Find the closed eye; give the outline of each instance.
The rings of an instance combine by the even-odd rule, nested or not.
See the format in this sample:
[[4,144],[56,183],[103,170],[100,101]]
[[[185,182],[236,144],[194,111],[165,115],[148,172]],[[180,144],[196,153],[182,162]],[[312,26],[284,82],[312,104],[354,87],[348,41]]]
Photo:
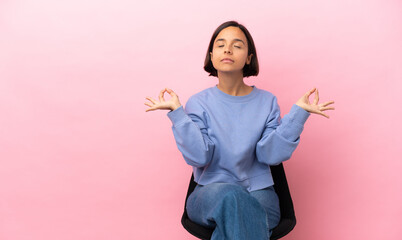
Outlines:
[[[238,46],[234,46],[240,49],[242,47]],[[221,46],[217,46],[219,47],[223,47],[223,45],[219,45]]]

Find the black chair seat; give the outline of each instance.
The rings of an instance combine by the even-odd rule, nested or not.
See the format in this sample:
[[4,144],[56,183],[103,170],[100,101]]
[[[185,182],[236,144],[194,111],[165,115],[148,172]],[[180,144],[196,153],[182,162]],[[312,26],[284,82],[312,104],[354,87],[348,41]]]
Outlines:
[[[270,239],[273,240],[279,239],[283,237],[293,230],[296,224],[295,212],[286,177],[282,163],[275,166],[270,166],[272,175],[274,182],[274,187],[277,194],[279,198],[281,213],[281,218],[278,226],[273,229],[272,235]],[[205,240],[210,240],[214,229],[205,227],[191,221],[187,214],[186,208],[187,200],[189,196],[194,190],[197,184],[194,180],[194,175],[192,174],[189,185],[186,197],[185,202],[184,212],[182,216],[181,222],[183,226],[189,233],[198,238]]]

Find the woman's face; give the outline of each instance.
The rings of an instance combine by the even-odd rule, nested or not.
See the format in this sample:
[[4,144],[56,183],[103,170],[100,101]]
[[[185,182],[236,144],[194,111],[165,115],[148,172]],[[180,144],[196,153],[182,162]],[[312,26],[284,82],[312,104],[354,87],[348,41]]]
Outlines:
[[[251,54],[247,57],[248,51],[247,39],[244,33],[237,27],[230,26],[220,31],[213,44],[212,52],[210,52],[211,56],[211,60],[214,67],[217,71],[226,72],[236,72],[240,71],[242,74],[242,70],[245,64],[249,64],[253,55]],[[226,58],[231,59],[228,61],[222,61]]]

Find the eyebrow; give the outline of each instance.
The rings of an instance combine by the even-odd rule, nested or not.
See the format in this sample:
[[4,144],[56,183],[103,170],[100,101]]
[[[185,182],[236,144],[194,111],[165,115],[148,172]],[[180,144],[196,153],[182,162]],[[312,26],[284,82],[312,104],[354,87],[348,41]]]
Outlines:
[[[245,45],[244,41],[240,39],[236,38],[232,40],[235,41],[239,41],[243,43]],[[227,41],[225,39],[221,38],[219,39],[218,39],[214,42],[223,41]]]

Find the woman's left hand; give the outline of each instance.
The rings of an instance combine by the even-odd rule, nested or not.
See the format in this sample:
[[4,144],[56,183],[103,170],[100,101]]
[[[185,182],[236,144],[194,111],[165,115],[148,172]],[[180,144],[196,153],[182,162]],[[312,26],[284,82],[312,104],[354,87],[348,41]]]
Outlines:
[[[319,100],[319,98],[318,89],[314,88],[308,92],[297,101],[296,104],[297,105],[301,107],[305,110],[311,113],[319,114],[325,117],[329,118],[330,117],[322,112],[324,111],[329,110],[333,110],[336,108],[332,107],[326,107],[329,105],[334,103],[334,101],[330,101],[325,103],[318,104]],[[315,98],[313,103],[309,103],[309,96],[314,92],[316,93]]]

